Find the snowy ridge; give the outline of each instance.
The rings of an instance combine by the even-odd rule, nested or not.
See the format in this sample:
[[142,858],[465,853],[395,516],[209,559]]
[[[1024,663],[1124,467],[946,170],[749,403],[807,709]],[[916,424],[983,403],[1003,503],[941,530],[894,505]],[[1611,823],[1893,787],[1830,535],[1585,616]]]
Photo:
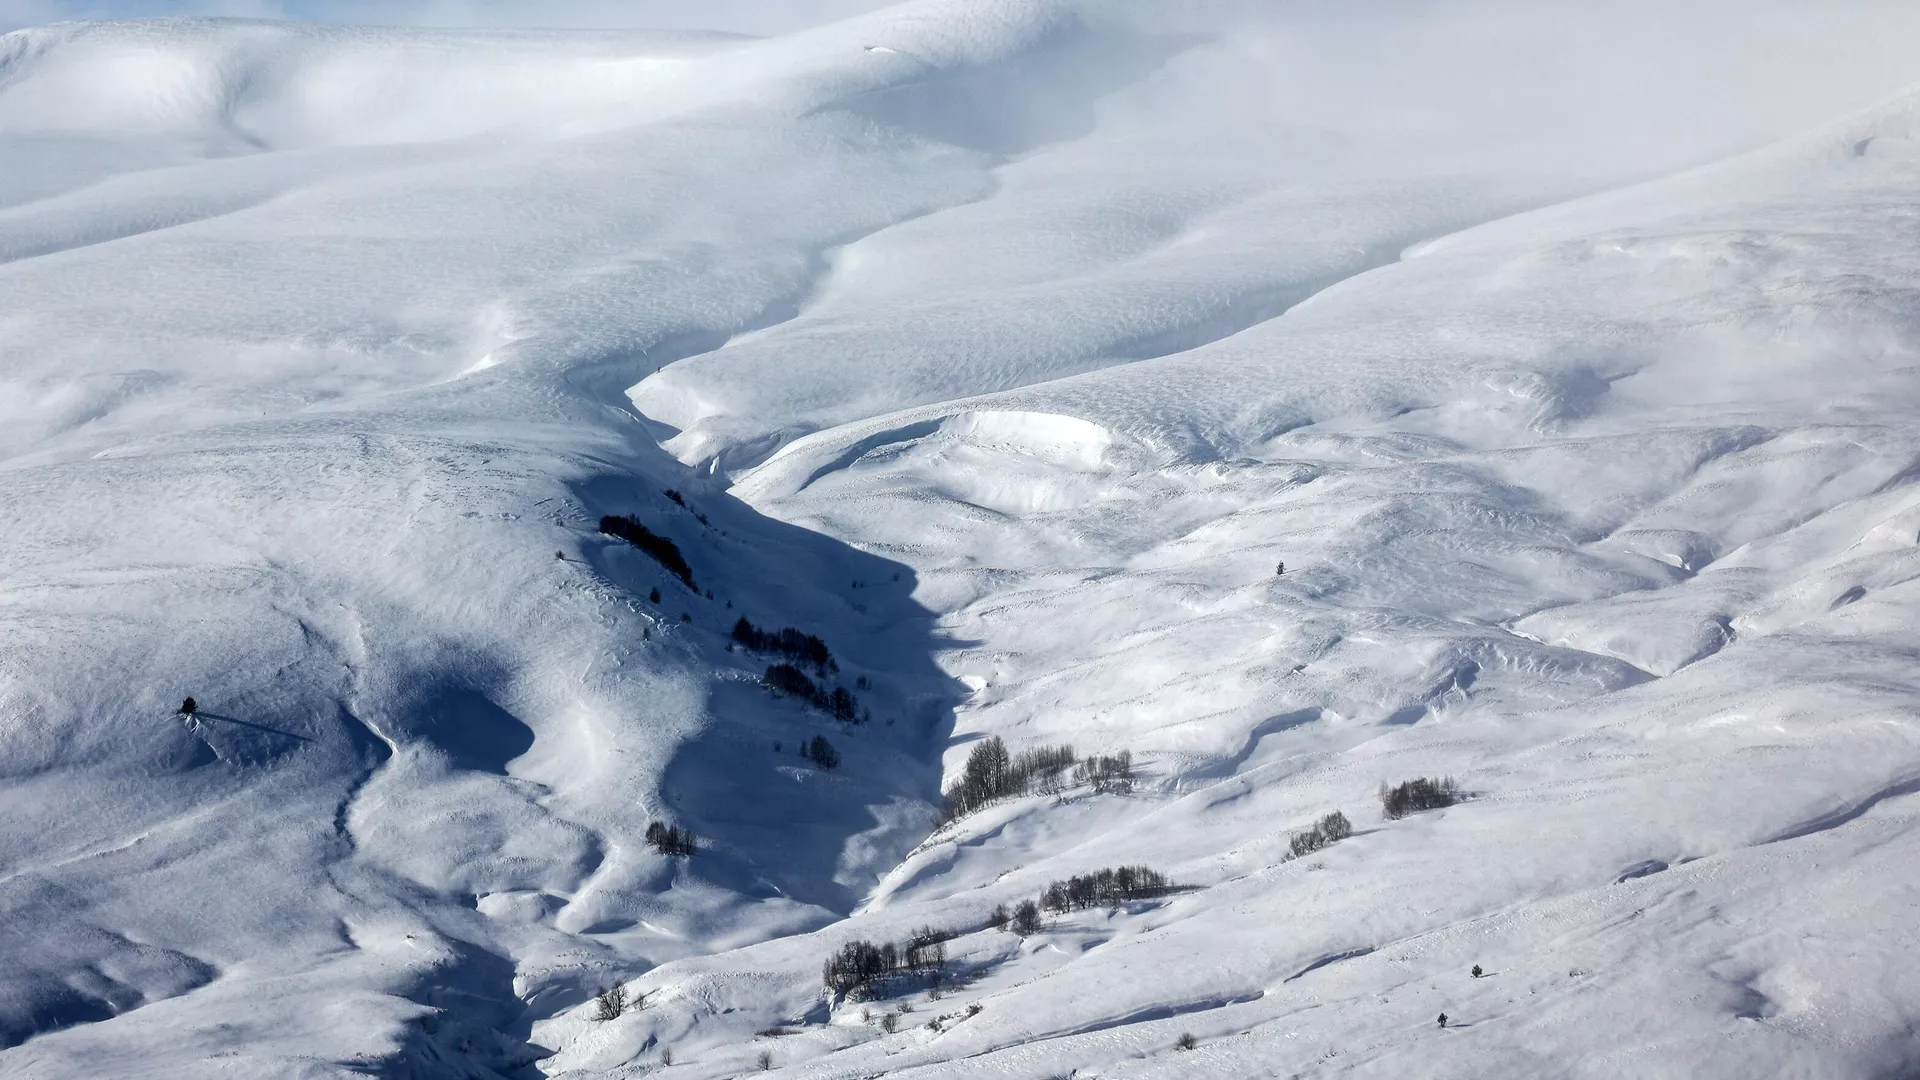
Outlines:
[[[1583,130],[1588,156],[1526,166],[1540,146],[1507,133],[1455,145],[1415,112],[1344,128],[1205,108],[1244,45],[1096,3],[918,3],[783,38],[384,31],[215,20],[63,25],[0,37],[0,179],[0,909],[0,1072],[29,1076],[735,1076],[770,1062],[784,1076],[1901,1076],[1920,1066],[1911,1020],[1916,563],[1920,526],[1913,97],[1725,161],[1633,187],[1645,164],[1593,165],[1634,131]],[[1131,789],[1024,795],[934,829],[938,791],[984,737],[1135,756]],[[902,941],[923,925],[951,931],[946,994],[827,1000],[820,963],[848,940]],[[757,685],[771,659],[729,641],[736,618],[820,635],[873,721],[849,724]],[[988,917],[1076,874],[1138,863],[1166,872],[1176,887],[1011,934]],[[1375,787],[1425,774],[1460,778],[1462,803],[1384,822]],[[693,587],[598,524],[628,514],[686,555]],[[1338,808],[1355,835],[1295,859],[1290,838]],[[646,843],[654,823],[691,827],[702,850],[682,859]],[[622,982],[647,1004],[597,1021],[592,992]],[[797,753],[815,735],[839,748],[837,770]]]

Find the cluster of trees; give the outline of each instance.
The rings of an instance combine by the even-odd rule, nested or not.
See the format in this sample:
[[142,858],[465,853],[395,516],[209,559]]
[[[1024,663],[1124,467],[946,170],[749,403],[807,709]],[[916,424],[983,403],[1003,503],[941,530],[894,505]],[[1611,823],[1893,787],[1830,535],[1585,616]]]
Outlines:
[[1352,826],[1344,814],[1336,810],[1323,817],[1310,829],[1304,832],[1293,834],[1290,839],[1290,858],[1302,857],[1352,836]]
[[748,618],[740,617],[731,631],[732,640],[743,648],[760,653],[776,653],[786,656],[791,663],[808,666],[823,678],[838,672],[839,668],[823,639],[791,627],[784,628],[776,632],[764,630],[756,626]]
[[691,570],[678,548],[671,540],[653,532],[631,516],[609,516],[602,517],[600,524],[601,532],[624,540],[653,558],[691,589],[695,588]]
[[1003,740],[996,736],[982,741],[971,751],[959,779],[944,795],[942,821],[951,821],[1002,799],[1023,794],[1037,781],[1043,785],[1056,787],[1059,773],[1076,762],[1071,745],[1043,746],[1029,749],[1016,756],[1010,755]]
[[[887,979],[902,972],[930,976],[937,988],[948,959],[947,942],[958,936],[956,932],[923,925],[903,945],[858,940],[847,942],[823,964],[823,984],[838,996],[866,996]],[[996,906],[986,924],[990,927],[1003,927],[1025,937],[1039,932],[1043,927],[1042,909],[1062,913],[1161,895],[1171,887],[1165,875],[1148,867],[1138,865],[1104,869],[1052,883],[1038,900],[1022,900],[1010,910],[1004,905]]]
[[1113,756],[1096,755],[1077,764],[1074,769],[1073,778],[1076,784],[1086,784],[1101,792],[1123,792],[1131,790],[1132,768],[1132,756],[1130,751],[1124,750]]
[[947,962],[946,942],[957,936],[954,932],[923,925],[903,946],[859,940],[848,942],[823,964],[823,983],[830,991],[841,996],[865,996],[890,977],[901,972],[938,977]]
[[645,833],[646,842],[663,854],[681,856],[691,856],[697,852],[697,838],[692,830],[676,825],[667,825],[657,821],[649,824]]
[[1051,883],[1037,902],[1031,899],[1021,901],[1010,910],[1004,905],[996,905],[988,920],[988,926],[1005,928],[1024,937],[1039,932],[1042,927],[1042,909],[1059,913],[1113,905],[1129,900],[1149,898],[1164,893],[1171,887],[1164,874],[1141,865],[1105,869]]
[[989,917],[987,924],[990,928],[1005,928],[1023,937],[1039,932],[1042,924],[1039,905],[1033,900],[1022,900],[1011,911],[1004,905],[996,905]]
[[1126,901],[1154,896],[1166,891],[1169,883],[1164,875],[1145,866],[1123,866],[1116,868],[1108,868],[1084,875],[1077,875],[1063,881],[1055,881],[1043,892],[1040,903],[1049,911],[1064,912],[1111,906]]
[[870,714],[861,708],[856,697],[844,687],[835,687],[830,691],[816,683],[803,670],[792,664],[783,662],[770,665],[762,675],[762,684],[777,693],[799,698],[845,722],[862,723],[871,718]]
[[1421,777],[1393,786],[1382,783],[1379,794],[1385,817],[1390,820],[1397,820],[1415,812],[1451,806],[1458,800],[1459,787],[1452,777],[1436,778]]
[[801,745],[801,755],[814,762],[822,768],[831,770],[837,768],[841,762],[841,757],[837,749],[823,736],[818,735]]
[[954,932],[923,925],[909,939],[901,953],[903,966],[912,973],[934,973],[943,969],[947,960],[946,942],[957,936]]

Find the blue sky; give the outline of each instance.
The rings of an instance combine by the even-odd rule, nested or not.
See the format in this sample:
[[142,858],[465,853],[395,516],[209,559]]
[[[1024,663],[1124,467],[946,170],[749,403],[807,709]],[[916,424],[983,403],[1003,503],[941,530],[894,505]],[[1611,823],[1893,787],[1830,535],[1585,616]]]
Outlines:
[[308,19],[345,22],[427,25],[502,25],[584,28],[631,27],[693,27],[765,33],[776,33],[883,6],[889,0],[0,0],[0,30],[64,19],[199,14]]

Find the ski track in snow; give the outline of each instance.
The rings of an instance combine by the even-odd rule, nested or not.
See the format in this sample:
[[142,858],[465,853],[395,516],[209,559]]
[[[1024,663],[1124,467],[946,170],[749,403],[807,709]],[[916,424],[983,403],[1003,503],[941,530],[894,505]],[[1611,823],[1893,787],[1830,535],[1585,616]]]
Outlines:
[[[1417,113],[1339,131],[1195,105],[1210,70],[1242,61],[1233,40],[1149,33],[1095,4],[929,0],[787,37],[366,30],[224,20],[65,24],[0,37],[0,181],[0,890],[0,1074],[44,1077],[653,1075],[737,1076],[765,1049],[786,1076],[1898,1076],[1914,1070],[1915,599],[1920,570],[1920,243],[1912,224],[1920,106],[1912,96],[1663,180],[1609,157],[1641,133],[1591,129],[1578,167],[1499,127],[1437,155]],[[1135,757],[1130,789],[1030,794],[933,828],[940,784],[986,736]],[[728,643],[735,618],[820,634],[876,720],[848,725],[758,687],[765,658]],[[869,1003],[823,1000],[820,962],[850,939],[900,941],[923,925],[956,931],[941,994],[902,981]],[[1112,908],[1055,914],[1030,938],[987,926],[990,915],[1074,874],[1139,863],[1177,887]],[[1382,822],[1375,787],[1425,774],[1460,779],[1460,803]],[[630,513],[686,554],[695,589],[596,526]],[[1355,834],[1297,859],[1289,838],[1337,808]],[[646,844],[650,822],[691,826],[703,850],[679,860]],[[645,1006],[596,1022],[592,994],[616,982],[646,993]],[[846,759],[828,771],[797,755],[819,733]]]

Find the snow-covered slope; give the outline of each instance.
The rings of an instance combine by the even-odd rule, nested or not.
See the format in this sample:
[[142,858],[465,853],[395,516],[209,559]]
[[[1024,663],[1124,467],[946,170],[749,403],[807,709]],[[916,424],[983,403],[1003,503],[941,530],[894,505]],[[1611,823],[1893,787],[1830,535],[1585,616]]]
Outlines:
[[[1686,128],[1685,110],[1554,130],[1384,106],[1347,127],[1222,103],[1254,49],[1099,4],[926,2],[784,38],[377,31],[199,20],[57,25],[0,42],[0,976],[0,1072],[34,1077],[646,1074],[729,1077],[769,1059],[789,1076],[1477,1075],[1898,1077],[1914,1070],[1915,671],[1920,263],[1915,99],[1904,98],[1756,152],[1634,187],[1620,184],[1700,158],[1623,153]],[[1014,798],[932,832],[940,783],[985,736],[1136,756],[1133,790]],[[819,965],[846,940],[902,940],[921,925],[956,931],[945,997],[827,1002]],[[728,643],[736,617],[820,635],[873,721],[844,723],[757,685],[767,659]],[[985,922],[1058,878],[1135,862],[1166,871],[1178,889],[1134,904],[1058,916],[1024,939]],[[1471,796],[1453,808],[1382,822],[1378,783],[1454,774]],[[630,514],[685,553],[694,588],[597,526]],[[1357,833],[1320,854],[1289,860],[1289,836],[1339,808]],[[648,1007],[596,1022],[589,994],[615,981],[649,992]],[[680,860],[646,845],[652,822],[691,826],[703,850]],[[795,753],[819,734],[844,758],[828,771]]]

